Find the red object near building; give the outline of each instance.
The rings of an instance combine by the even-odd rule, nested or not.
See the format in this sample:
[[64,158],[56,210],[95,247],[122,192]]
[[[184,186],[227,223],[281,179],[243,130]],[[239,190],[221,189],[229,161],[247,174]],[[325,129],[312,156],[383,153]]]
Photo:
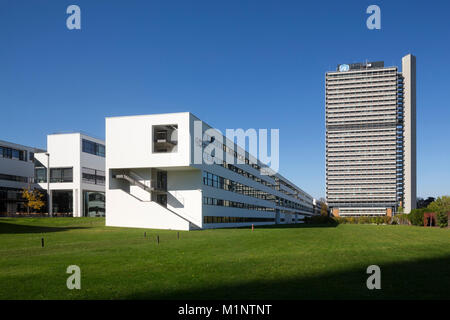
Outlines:
[[432,212],[427,212],[425,213],[424,214],[424,226],[426,227],[430,227],[437,226],[437,222],[436,213]]

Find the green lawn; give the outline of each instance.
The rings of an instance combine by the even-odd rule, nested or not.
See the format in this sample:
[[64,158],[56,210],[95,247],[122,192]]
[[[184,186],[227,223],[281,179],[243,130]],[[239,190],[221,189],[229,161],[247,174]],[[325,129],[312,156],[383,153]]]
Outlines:
[[[401,226],[341,225],[337,227],[283,226],[249,229],[223,229],[182,232],[178,241],[176,231],[151,230],[105,227],[103,218],[1,218],[0,223],[0,299],[295,299],[344,299],[348,298],[365,299],[395,298],[408,299],[450,298],[450,229],[444,229]],[[373,264],[381,266],[381,290],[367,290],[366,285],[366,267]],[[66,267],[74,264],[81,267],[81,290],[68,290],[66,286]],[[41,237],[45,237],[45,248],[41,247]],[[160,236],[160,244],[156,244],[156,235]]]

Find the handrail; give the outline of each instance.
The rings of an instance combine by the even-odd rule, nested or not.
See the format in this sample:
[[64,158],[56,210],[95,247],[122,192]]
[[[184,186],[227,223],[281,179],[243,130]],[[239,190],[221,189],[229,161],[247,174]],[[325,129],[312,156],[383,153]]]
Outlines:
[[129,175],[124,172],[121,173],[123,174],[116,174],[114,177],[118,179],[123,179],[128,181],[133,184],[138,186],[146,191],[151,192],[152,190],[152,188],[137,180],[133,178]]

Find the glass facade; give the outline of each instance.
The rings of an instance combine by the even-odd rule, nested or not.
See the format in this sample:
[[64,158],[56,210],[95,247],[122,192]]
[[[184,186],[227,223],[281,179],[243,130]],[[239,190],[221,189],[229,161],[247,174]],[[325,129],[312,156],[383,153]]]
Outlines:
[[53,183],[58,183],[73,182],[73,168],[51,168],[50,171],[50,182]]
[[0,157],[5,158],[13,159],[16,160],[27,161],[27,152],[28,151],[15,149],[3,146],[0,146]]
[[18,213],[26,213],[26,208],[24,204],[25,200],[22,197],[22,190],[20,189],[12,188],[0,187],[0,216],[5,216],[9,214],[14,215]]
[[28,177],[19,176],[3,174],[0,174],[0,180],[13,181],[27,183],[28,181]]
[[88,217],[101,217],[105,216],[105,192],[101,192],[83,191],[83,216]]
[[[279,197],[267,192],[259,190],[254,188],[214,174],[204,171],[203,174],[203,184],[212,187],[217,188],[252,197],[259,199],[270,201],[276,205],[297,210],[301,210],[312,213],[313,209],[302,205],[298,203]],[[284,210],[290,213],[297,213],[294,211]]]
[[56,216],[72,216],[73,214],[73,191],[71,190],[53,190],[52,192],[53,214]]
[[275,218],[268,218],[246,217],[239,217],[219,216],[204,216],[202,221],[206,224],[219,223],[240,223],[259,222],[275,222]]
[[85,183],[101,185],[105,185],[105,172],[101,170],[97,170],[83,167],[82,170],[82,181]]
[[253,210],[259,211],[274,212],[277,210],[274,208],[267,207],[244,203],[233,201],[220,199],[209,197],[204,196],[203,199],[203,204],[206,205],[210,205],[227,207],[240,208],[240,209]]
[[102,157],[105,157],[105,146],[101,144],[91,141],[84,139],[82,139],[82,150],[83,152],[91,154]]
[[[62,183],[73,182],[73,168],[51,168],[50,173],[50,182],[53,183]],[[35,170],[35,182],[38,183],[43,183],[47,182],[47,169],[44,167],[36,167]]]
[[35,182],[38,183],[43,183],[47,182],[47,172],[46,168],[41,167],[39,168],[35,168]]

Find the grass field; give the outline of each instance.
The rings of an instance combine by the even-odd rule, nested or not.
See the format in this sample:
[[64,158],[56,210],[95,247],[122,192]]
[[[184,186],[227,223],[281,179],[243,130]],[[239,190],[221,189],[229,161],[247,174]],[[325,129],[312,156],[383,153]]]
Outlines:
[[[0,222],[0,299],[349,299],[450,299],[450,229],[444,229],[401,226],[341,225],[336,227],[302,226],[274,226],[254,229],[223,229],[182,232],[178,241],[176,231],[150,230],[104,227],[104,219],[92,218],[2,218]],[[373,264],[381,267],[381,290],[368,290],[366,286],[366,267]],[[77,264],[81,269],[81,290],[68,290],[66,286],[66,267]],[[41,237],[45,238],[45,248],[41,247]],[[155,241],[158,234],[160,239],[160,245]]]

